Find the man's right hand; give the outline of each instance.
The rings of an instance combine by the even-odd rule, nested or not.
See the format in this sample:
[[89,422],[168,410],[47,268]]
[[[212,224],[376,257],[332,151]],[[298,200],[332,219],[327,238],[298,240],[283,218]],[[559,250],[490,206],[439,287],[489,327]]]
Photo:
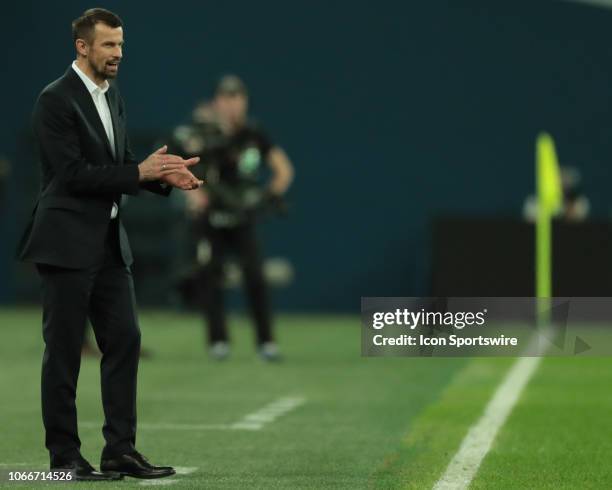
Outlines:
[[153,181],[158,180],[165,176],[183,168],[194,165],[199,162],[199,157],[195,157],[188,159],[184,159],[179,156],[166,153],[167,149],[165,145],[153,153],[138,165],[140,181]]

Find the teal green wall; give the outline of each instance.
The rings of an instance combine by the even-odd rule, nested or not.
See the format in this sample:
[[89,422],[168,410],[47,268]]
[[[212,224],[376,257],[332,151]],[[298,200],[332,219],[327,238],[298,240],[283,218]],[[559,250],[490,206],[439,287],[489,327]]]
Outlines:
[[[297,310],[349,310],[358,308],[360,295],[426,295],[428,286],[428,220],[438,212],[519,215],[523,199],[533,188],[533,139],[545,127],[557,138],[561,161],[580,167],[596,215],[610,216],[610,162],[612,158],[612,52],[608,35],[612,30],[612,12],[563,2],[396,2],[390,1],[362,2],[185,2],[172,2],[105,2],[103,6],[117,11],[124,18],[126,45],[119,83],[128,106],[128,124],[134,130],[162,130],[186,119],[194,100],[208,94],[215,78],[223,72],[238,72],[249,84],[253,97],[253,111],[294,160],[297,170],[291,219],[266,225],[269,254],[291,256],[297,270],[296,284],[276,297],[281,307]],[[69,21],[90,4],[73,1],[55,3],[22,1],[9,7],[2,34],[4,65],[0,153],[16,156],[15,139],[25,126],[34,98],[44,84],[62,73],[73,59]],[[2,266],[9,268],[9,252],[28,203],[22,202],[20,188],[34,175],[30,162],[16,161],[9,212],[3,210]],[[0,294],[6,300],[16,300],[9,271],[0,278]]]

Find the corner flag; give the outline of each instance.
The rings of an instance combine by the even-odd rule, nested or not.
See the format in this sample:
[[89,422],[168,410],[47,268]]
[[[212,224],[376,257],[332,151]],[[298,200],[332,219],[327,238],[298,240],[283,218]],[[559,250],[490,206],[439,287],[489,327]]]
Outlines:
[[540,133],[537,138],[536,145],[536,180],[537,194],[536,253],[535,257],[536,267],[536,295],[538,299],[537,317],[539,326],[550,323],[550,299],[552,295],[552,217],[561,209],[563,197],[561,181],[557,156],[554,141],[548,133]]

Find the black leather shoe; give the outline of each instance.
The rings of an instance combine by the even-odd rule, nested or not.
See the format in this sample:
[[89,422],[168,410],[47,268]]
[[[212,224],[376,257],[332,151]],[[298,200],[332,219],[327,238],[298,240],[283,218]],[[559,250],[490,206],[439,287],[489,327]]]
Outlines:
[[102,459],[100,467],[102,471],[116,472],[122,475],[130,476],[135,478],[148,479],[160,478],[170,476],[175,474],[174,468],[167,466],[155,466],[150,464],[146,458],[136,451],[112,458]]
[[97,472],[89,462],[82,457],[69,460],[64,460],[52,459],[50,467],[51,471],[70,471],[75,481],[112,481],[121,480],[123,477],[119,472]]

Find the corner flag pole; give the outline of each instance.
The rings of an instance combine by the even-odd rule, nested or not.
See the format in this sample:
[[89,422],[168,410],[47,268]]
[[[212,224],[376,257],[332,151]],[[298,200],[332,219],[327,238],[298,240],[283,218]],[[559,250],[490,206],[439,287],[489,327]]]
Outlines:
[[552,291],[552,219],[562,206],[562,188],[556,151],[554,141],[548,133],[540,133],[537,138],[536,145],[536,172],[537,202],[535,270],[535,274],[537,305],[537,321],[539,327],[550,323],[550,318]]

